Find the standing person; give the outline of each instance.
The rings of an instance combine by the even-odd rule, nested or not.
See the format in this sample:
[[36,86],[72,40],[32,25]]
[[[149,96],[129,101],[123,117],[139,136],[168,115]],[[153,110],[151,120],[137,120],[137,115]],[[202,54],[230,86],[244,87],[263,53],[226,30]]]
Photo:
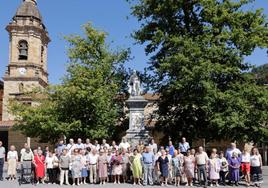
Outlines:
[[160,156],[158,152],[156,151],[158,150],[153,150],[154,158],[152,173],[153,177],[153,182],[155,183],[159,183],[159,175],[160,177],[157,164],[158,159]]
[[112,169],[111,160],[113,155],[112,154],[112,149],[110,149],[112,148],[108,149],[107,157],[107,161],[108,175],[107,182],[111,182],[112,180]]
[[169,154],[171,155],[172,158],[174,155],[175,147],[173,145],[172,141],[169,141],[169,147],[168,145],[169,150]]
[[122,164],[121,166],[122,160],[122,156],[120,155],[118,149],[117,151],[116,149],[115,154],[112,158],[111,162],[112,166],[112,173],[114,177],[114,184],[118,183],[119,185],[120,183],[120,177],[122,174]]
[[87,138],[85,144],[84,143],[85,149],[91,148],[89,149],[92,149],[92,145],[90,140],[91,139]]
[[129,164],[130,166],[129,159],[129,153],[128,155],[127,150],[123,149],[122,150],[121,154],[122,158],[122,171],[123,183],[126,183],[128,177],[129,167],[130,167]]
[[152,151],[158,151],[158,145],[156,144],[154,139],[151,139],[149,146],[150,147],[150,151],[154,152]]
[[139,151],[143,151],[145,148],[144,144],[142,140],[139,140],[139,143],[136,147],[137,150]]
[[14,145],[12,145],[11,147],[10,145],[10,150],[7,154],[8,168],[8,173],[7,171],[9,178],[9,180],[14,180],[16,177],[16,171],[18,160],[18,154]]
[[161,150],[161,155],[158,159],[157,163],[158,167],[158,171],[160,171],[162,180],[160,181],[162,181],[161,184],[163,187],[164,183],[167,187],[168,183],[167,185],[167,180],[169,173],[169,160],[166,154],[166,151],[165,150]]
[[68,155],[68,151],[67,149],[63,149],[62,155],[61,155],[59,160],[60,176],[60,185],[63,185],[64,181],[64,177],[65,179],[66,185],[69,185],[68,177],[68,173],[70,168],[71,160],[70,156]]
[[95,149],[93,149],[91,153],[88,155],[89,159],[88,158],[89,164],[89,169],[90,181],[91,185],[92,183],[96,184],[97,182],[97,167],[98,157],[99,157],[97,153],[97,150]]
[[250,158],[251,171],[252,179],[253,183],[258,187],[260,187],[260,183],[261,184],[263,179],[262,176],[262,166],[263,166],[262,162],[262,158],[260,154],[259,153],[258,149],[255,147],[253,148],[252,149],[252,154]]
[[68,150],[68,155],[71,156],[73,152],[73,150],[74,150],[76,145],[75,144],[73,139],[72,138],[69,140],[69,144],[66,146],[67,152]]
[[128,143],[126,138],[124,137],[123,136],[122,141],[119,145],[119,149],[123,149],[128,150],[129,147],[130,149],[130,144]]
[[203,183],[206,188],[207,184],[207,171],[208,161],[209,159],[207,154],[204,150],[203,147],[200,146],[197,153],[196,154],[195,158],[197,171],[198,173],[198,180],[200,184],[201,185],[202,185],[202,181],[200,180],[202,180],[201,175],[203,178]]
[[234,185],[238,186],[238,183],[240,179],[239,171],[241,163],[241,159],[239,158],[237,153],[235,152],[233,152],[233,156],[228,160],[229,166],[230,175],[229,178],[230,176],[230,181],[231,185],[236,184]]
[[168,183],[170,183],[171,185],[173,178],[173,174],[172,159],[172,155],[170,154],[169,147],[167,147],[166,150],[166,155],[169,161],[168,166],[169,164],[169,168]]
[[141,155],[139,154],[137,149],[134,149],[133,154],[133,161],[131,163],[131,167],[134,180],[133,185],[137,185],[135,184],[141,185],[140,181],[142,177],[142,170]]
[[103,139],[102,142],[101,147],[100,145],[101,149],[107,148],[108,150],[110,147],[111,146],[107,143],[106,139]]
[[21,156],[20,160],[22,168],[24,169],[28,169],[30,171],[28,172],[27,170],[27,173],[31,173],[32,169],[33,169],[33,165],[32,165],[34,162],[34,155],[29,146],[27,146],[29,145],[25,146],[24,151],[21,152]]
[[234,151],[238,156],[239,158],[241,155],[241,151],[236,147],[236,143],[231,143],[229,148],[227,149],[226,154],[226,159],[228,160],[232,158],[233,156]]
[[49,184],[56,184],[57,178],[57,170],[55,165],[54,167],[55,162],[59,161],[58,160],[56,156],[51,152],[49,152],[49,153],[45,160],[46,166],[47,171],[49,179]]
[[71,167],[73,181],[73,185],[75,185],[77,181],[77,186],[78,185],[80,185],[81,176],[82,172],[82,158],[80,154],[79,149],[74,149],[73,154],[71,158],[72,164],[72,169]]
[[3,178],[3,171],[5,159],[5,156],[6,152],[4,146],[3,148],[3,144],[1,140],[0,143],[0,181],[1,181],[5,180]]
[[181,168],[182,165],[180,155],[179,157],[178,152],[176,149],[174,152],[174,155],[172,159],[172,162],[173,174],[174,172],[173,176],[175,179],[175,186],[179,186],[180,185],[180,181],[182,173]]
[[217,156],[217,151],[218,150],[214,149],[212,151],[210,160],[208,162],[208,173],[211,185],[212,187],[214,183],[217,187],[218,185],[218,181],[220,178],[219,174],[220,170],[220,162]]
[[191,150],[189,149],[188,148],[186,156],[184,156],[184,172],[186,176],[187,180],[187,185],[189,186],[193,186],[193,181],[195,170],[195,158],[192,154],[191,156]]
[[250,153],[248,152],[244,149],[241,156],[241,170],[245,178],[246,184],[249,188],[250,184],[250,160],[251,156],[250,158]]
[[99,145],[98,140],[94,140],[94,146],[93,144],[92,149],[96,149],[94,150],[98,151],[100,150],[100,143]]
[[101,149],[100,152],[98,159],[98,163],[97,161],[98,167],[98,177],[100,178],[100,182],[101,186],[103,183],[103,186],[106,182],[108,176],[107,172],[108,172],[107,164],[108,164],[107,156],[105,154],[103,149]]
[[154,159],[154,155],[151,151],[150,153],[150,147],[148,146],[146,146],[145,151],[142,155],[142,161],[144,172],[144,174],[143,185],[146,186],[148,182],[150,184],[148,185],[153,185],[152,174],[153,165]]
[[119,148],[119,147],[114,140],[113,142],[112,140],[112,144],[110,148],[115,151],[116,150],[120,149]]
[[224,187],[226,184],[226,176],[228,172],[228,162],[226,158],[224,156],[224,152],[222,151],[221,150],[219,154],[220,166],[221,164],[220,169],[220,182],[219,180],[220,184],[222,184]]
[[62,140],[60,140],[58,144],[56,146],[56,154],[58,157],[62,154],[63,150],[63,148],[64,150],[66,146],[64,145],[64,141]]
[[179,144],[179,148],[182,154],[185,155],[187,154],[188,149],[190,149],[190,146],[188,142],[187,142],[185,137],[182,137],[182,140]]
[[82,139],[80,138],[77,139],[77,145],[76,143],[75,148],[80,150],[80,151],[85,149],[85,147],[83,143],[82,144]]
[[88,168],[88,163],[86,154],[86,150],[85,149],[80,151],[81,157],[81,166],[82,164],[81,177],[82,177],[81,184],[87,184],[86,181],[86,180],[88,176],[88,171],[87,166]]
[[34,156],[35,172],[36,174],[37,184],[39,184],[41,180],[42,185],[43,183],[44,185],[45,169],[45,158],[43,154],[42,150],[38,149],[40,150],[37,150],[37,154],[35,155]]

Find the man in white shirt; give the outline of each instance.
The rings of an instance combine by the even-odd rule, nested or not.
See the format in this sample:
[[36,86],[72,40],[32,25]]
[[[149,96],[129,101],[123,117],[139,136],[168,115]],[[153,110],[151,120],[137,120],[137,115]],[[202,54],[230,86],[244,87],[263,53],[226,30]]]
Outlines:
[[73,139],[71,138],[69,141],[69,143],[66,148],[68,152],[67,152],[69,156],[71,155],[76,146]]
[[108,149],[110,148],[110,146],[106,141],[106,139],[104,139],[102,140],[101,149],[107,148],[105,149]]
[[90,139],[87,138],[86,141],[85,145],[84,143],[85,149],[89,148],[92,149],[92,145]]
[[157,144],[156,144],[154,139],[151,139],[151,141],[149,145],[150,149],[151,152],[157,151],[155,152],[159,151],[157,150],[158,148]]
[[98,155],[96,149],[93,149],[91,153],[89,154],[88,155],[88,159],[87,159],[89,163],[90,179],[90,183],[92,183],[96,184],[97,182],[97,169]]
[[121,139],[123,140],[122,141],[119,145],[119,149],[123,149],[128,150],[128,149],[130,146],[130,145],[127,141],[125,137]]
[[[204,150],[203,152],[203,147],[200,146],[197,153],[196,154],[195,158],[197,171],[198,173],[198,179],[201,187],[202,185],[202,184],[201,180],[203,179],[204,185],[206,188],[207,184],[207,168],[209,159],[207,154]],[[202,178],[201,179],[201,175],[204,177]]]
[[82,143],[82,139],[80,138],[78,138],[77,143],[75,146],[76,149],[79,149],[84,150],[85,148],[84,144]]
[[183,137],[182,140],[183,141],[179,143],[179,148],[182,154],[186,156],[188,149],[190,149],[190,146],[188,142],[187,142],[185,137]]

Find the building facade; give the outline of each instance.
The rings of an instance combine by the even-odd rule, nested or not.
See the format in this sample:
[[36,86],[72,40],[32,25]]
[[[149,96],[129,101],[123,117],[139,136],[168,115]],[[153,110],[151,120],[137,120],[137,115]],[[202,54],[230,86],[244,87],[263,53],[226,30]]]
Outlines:
[[26,93],[30,92],[34,89],[42,89],[48,86],[47,56],[48,44],[50,39],[41,15],[38,9],[36,0],[23,0],[21,4],[17,10],[15,15],[7,26],[6,29],[9,34],[9,61],[7,64],[7,69],[3,78],[2,89],[0,84],[0,100],[1,108],[0,112],[1,116],[0,129],[0,137],[7,146],[13,145],[23,145],[27,140],[24,136],[17,132],[10,130],[13,124],[14,116],[9,111],[9,104],[11,100],[16,100],[33,106],[34,101]]

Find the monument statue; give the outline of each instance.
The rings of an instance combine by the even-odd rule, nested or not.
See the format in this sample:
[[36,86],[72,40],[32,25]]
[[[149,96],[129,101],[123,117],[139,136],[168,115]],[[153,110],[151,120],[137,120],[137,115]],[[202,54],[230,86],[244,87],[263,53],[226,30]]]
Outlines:
[[148,101],[142,95],[141,82],[139,77],[138,76],[136,71],[134,70],[132,75],[130,77],[128,84],[130,96],[126,103],[129,109],[129,128],[127,131],[126,137],[128,141],[134,145],[137,145],[141,139],[144,143],[148,143],[149,137],[150,139],[149,132],[145,129],[144,118],[144,108],[148,103]]
[[140,79],[137,74],[136,70],[134,70],[132,75],[131,75],[128,83],[129,91],[130,95],[133,96],[140,96],[141,94],[141,83]]

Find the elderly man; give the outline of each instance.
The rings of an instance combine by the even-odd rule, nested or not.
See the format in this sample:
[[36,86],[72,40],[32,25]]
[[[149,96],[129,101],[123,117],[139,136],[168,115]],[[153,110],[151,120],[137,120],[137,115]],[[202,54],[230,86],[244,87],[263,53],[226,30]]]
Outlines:
[[83,149],[85,149],[85,145],[82,143],[82,139],[80,138],[78,138],[77,143],[75,147],[77,149],[85,150]]
[[130,144],[128,143],[126,138],[124,137],[123,136],[122,141],[119,145],[119,149],[123,149],[128,150],[129,147],[130,149]]
[[64,144],[64,140],[60,140],[58,144],[56,146],[56,154],[58,157],[62,154],[63,150],[63,148],[64,150],[66,146]]
[[97,182],[97,164],[99,155],[97,154],[97,150],[95,149],[93,149],[91,153],[88,154],[87,159],[89,163],[90,179],[90,183],[92,183],[96,184]]
[[[202,184],[201,180],[203,179],[204,185],[206,188],[207,184],[207,168],[209,159],[207,154],[204,150],[203,147],[200,146],[197,153],[196,154],[195,158],[197,171],[198,173],[198,178],[200,185]],[[203,176],[203,178],[200,177]]]
[[190,148],[190,146],[188,142],[187,142],[185,137],[183,137],[182,140],[183,141],[179,143],[179,148],[182,154],[186,156],[188,148],[189,150]]
[[142,155],[142,162],[144,171],[144,175],[143,184],[145,187],[149,181],[150,186],[151,185],[153,185],[152,173],[154,160],[154,155],[151,151],[150,153],[150,147],[148,146],[146,146],[145,151]]
[[110,146],[107,142],[106,139],[103,139],[102,142],[101,147],[100,145],[101,149],[107,148],[105,149],[108,149],[110,148]]
[[68,152],[67,152],[69,156],[71,155],[76,146],[73,139],[71,138],[69,141],[69,143],[66,148]]
[[229,160],[232,158],[233,154],[233,153],[237,153],[239,157],[240,155],[241,157],[241,151],[237,148],[235,143],[231,143],[230,146],[231,147],[227,149],[226,154],[226,159]]

